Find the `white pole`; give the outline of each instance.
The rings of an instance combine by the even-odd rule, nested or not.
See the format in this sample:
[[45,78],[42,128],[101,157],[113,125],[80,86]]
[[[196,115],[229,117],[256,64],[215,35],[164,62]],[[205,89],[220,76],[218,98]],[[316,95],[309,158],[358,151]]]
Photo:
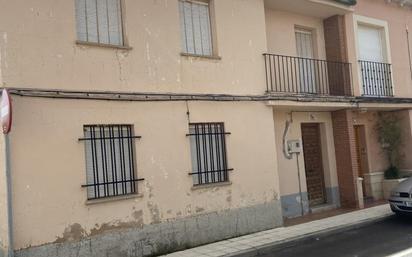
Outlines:
[[5,147],[5,166],[6,172],[7,194],[7,206],[8,216],[8,257],[14,257],[14,252],[13,231],[13,220],[12,199],[12,184],[11,173],[10,156],[10,152],[9,135],[5,133],[4,137]]

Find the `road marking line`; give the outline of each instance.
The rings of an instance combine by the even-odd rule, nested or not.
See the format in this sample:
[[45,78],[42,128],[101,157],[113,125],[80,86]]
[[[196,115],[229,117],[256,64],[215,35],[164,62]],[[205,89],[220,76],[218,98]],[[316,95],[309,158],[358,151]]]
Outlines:
[[387,257],[412,257],[412,248],[405,250],[389,256]]

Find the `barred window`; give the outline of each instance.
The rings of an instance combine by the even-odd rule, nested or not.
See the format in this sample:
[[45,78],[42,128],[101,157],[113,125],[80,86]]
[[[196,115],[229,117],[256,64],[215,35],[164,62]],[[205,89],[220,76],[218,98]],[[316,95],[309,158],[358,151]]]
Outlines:
[[180,19],[181,33],[182,49],[184,53],[207,56],[211,56],[213,52],[212,45],[212,34],[210,16],[210,5],[209,1],[205,0],[179,0]]
[[198,185],[214,183],[225,182],[229,180],[228,171],[233,170],[228,168],[226,152],[226,145],[225,136],[231,133],[225,132],[224,125],[223,123],[191,123],[189,126],[189,131],[190,141],[192,165],[193,171],[189,174],[193,176],[194,185]]
[[121,7],[121,0],[76,0],[76,9],[77,31],[78,40],[80,41],[112,45],[116,45],[123,46],[123,35]]
[[134,194],[138,192],[136,182],[144,179],[137,179],[136,173],[135,152],[135,139],[141,137],[135,136],[131,125],[84,125],[84,138],[78,139],[85,142],[86,174],[87,184],[82,186],[87,188],[87,195],[89,200],[122,195]]

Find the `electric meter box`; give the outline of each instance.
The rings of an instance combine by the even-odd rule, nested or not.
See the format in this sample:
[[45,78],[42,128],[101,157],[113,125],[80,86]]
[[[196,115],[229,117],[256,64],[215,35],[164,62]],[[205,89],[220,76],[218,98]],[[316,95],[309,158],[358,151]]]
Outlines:
[[287,141],[288,147],[288,152],[291,153],[301,153],[302,151],[302,144],[301,140],[289,140]]

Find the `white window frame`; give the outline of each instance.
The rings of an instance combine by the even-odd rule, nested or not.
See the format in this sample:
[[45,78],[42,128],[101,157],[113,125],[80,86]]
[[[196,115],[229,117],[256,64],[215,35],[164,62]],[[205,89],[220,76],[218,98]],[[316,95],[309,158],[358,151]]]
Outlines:
[[[76,32],[76,39],[77,37],[76,43],[81,44],[104,46],[105,46],[121,48],[130,48],[127,46],[125,34],[124,13],[124,0],[117,0],[119,5],[118,15],[117,20],[118,18],[119,33],[119,38],[120,42],[118,44],[113,42],[112,44],[110,41],[110,34],[108,37],[109,42],[108,43],[104,42],[100,42],[102,41],[100,36],[99,35],[99,29],[97,24],[97,42],[90,40],[86,39],[86,40],[80,38],[79,35],[79,22],[77,4],[78,6],[78,0],[75,0],[75,12]],[[109,25],[107,28],[107,33],[109,33]],[[88,26],[86,21],[86,32],[87,30],[87,26]],[[90,37],[86,34],[86,38]],[[97,11],[97,5],[96,7],[96,13]],[[86,18],[87,20],[87,16],[86,14]],[[87,0],[85,0],[86,3]],[[98,14],[95,15],[98,16]],[[99,1],[101,0],[96,0]]]
[[[215,19],[213,10],[214,8],[214,0],[178,0],[179,16],[179,23],[181,47],[181,55],[195,56],[204,57],[213,57],[217,56],[216,43],[215,37],[216,31],[215,33],[214,19]],[[203,48],[201,53],[197,53],[195,43],[193,43],[194,50],[193,53],[188,50],[187,44],[183,42],[183,36],[187,40],[188,38],[186,34],[186,27],[182,28],[182,19],[185,19],[181,15],[181,4],[185,2],[189,3],[207,5],[208,7],[209,23],[210,49],[210,53],[204,53]],[[194,35],[190,40],[194,40]]]
[[[389,29],[388,22],[384,20],[358,15],[353,15],[354,23],[354,38],[356,53],[356,66],[358,75],[358,79],[359,91],[362,96],[364,94],[363,90],[362,81],[362,74],[360,70],[359,60],[360,56],[359,42],[358,35],[358,26],[360,25],[372,27],[376,28],[381,29],[382,33],[381,34],[382,37],[383,57],[385,60],[385,62],[392,64],[392,60],[390,48],[390,44]],[[393,72],[392,70],[392,91],[393,95],[396,95],[396,89]]]

